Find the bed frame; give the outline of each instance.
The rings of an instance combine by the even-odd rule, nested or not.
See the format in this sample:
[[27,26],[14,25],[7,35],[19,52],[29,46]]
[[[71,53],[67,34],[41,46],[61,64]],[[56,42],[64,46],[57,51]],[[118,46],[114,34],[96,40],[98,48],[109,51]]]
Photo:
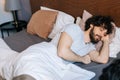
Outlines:
[[112,17],[115,22],[117,26],[120,26],[120,1],[118,0],[30,0],[32,13],[33,13],[41,8],[40,7],[40,6],[44,6],[55,9],[63,11],[70,14],[75,17],[83,15],[82,14],[84,9],[88,11],[94,15],[107,15]]

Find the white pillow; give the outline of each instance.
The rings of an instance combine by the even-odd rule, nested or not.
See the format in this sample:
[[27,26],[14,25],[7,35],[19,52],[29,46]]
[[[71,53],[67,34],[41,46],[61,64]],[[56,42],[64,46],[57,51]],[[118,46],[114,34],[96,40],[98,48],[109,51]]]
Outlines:
[[117,55],[120,51],[120,34],[119,36],[120,32],[120,28],[116,27],[114,28],[116,28],[115,31],[115,35],[113,39],[112,40],[112,41],[109,46],[110,52],[110,57],[117,57]]
[[79,25],[82,19],[82,18],[78,16],[76,19],[76,22],[74,22],[78,25]]
[[53,44],[57,47],[60,37],[61,33],[60,31],[59,33],[57,33],[53,39],[51,41],[52,45]]
[[56,36],[55,35],[61,31],[65,26],[65,25],[69,24],[74,23],[74,19],[75,21],[74,17],[64,12],[56,10],[49,8],[41,6],[41,10],[47,10],[58,11],[58,15],[56,20],[56,24],[55,22],[52,32],[49,34],[48,38],[54,39],[52,38]]

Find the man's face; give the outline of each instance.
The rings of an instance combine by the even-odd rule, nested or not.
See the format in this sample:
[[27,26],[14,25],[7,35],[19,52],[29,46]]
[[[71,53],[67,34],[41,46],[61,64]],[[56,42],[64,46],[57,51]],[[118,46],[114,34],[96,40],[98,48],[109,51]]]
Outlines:
[[91,30],[89,36],[90,34],[90,39],[93,44],[97,43],[97,42],[101,41],[102,37],[106,36],[107,30],[101,27],[94,26]]

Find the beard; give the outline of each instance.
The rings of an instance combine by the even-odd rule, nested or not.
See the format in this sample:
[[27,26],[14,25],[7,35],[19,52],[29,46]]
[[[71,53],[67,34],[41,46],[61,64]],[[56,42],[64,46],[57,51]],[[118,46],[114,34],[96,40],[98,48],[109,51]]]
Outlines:
[[100,41],[95,39],[95,35],[93,31],[94,29],[95,28],[91,29],[89,36],[90,36],[91,43],[95,44],[99,42]]

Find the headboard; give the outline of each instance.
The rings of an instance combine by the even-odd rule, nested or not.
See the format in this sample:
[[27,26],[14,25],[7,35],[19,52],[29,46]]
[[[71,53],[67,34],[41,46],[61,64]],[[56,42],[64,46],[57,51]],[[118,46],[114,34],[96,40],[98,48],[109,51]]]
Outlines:
[[75,17],[83,15],[82,14],[84,9],[86,10],[94,15],[106,15],[111,16],[117,25],[118,26],[120,26],[120,1],[118,0],[30,0],[32,13],[33,13],[41,8],[40,7],[40,6],[44,6],[55,9],[63,11],[70,14]]

